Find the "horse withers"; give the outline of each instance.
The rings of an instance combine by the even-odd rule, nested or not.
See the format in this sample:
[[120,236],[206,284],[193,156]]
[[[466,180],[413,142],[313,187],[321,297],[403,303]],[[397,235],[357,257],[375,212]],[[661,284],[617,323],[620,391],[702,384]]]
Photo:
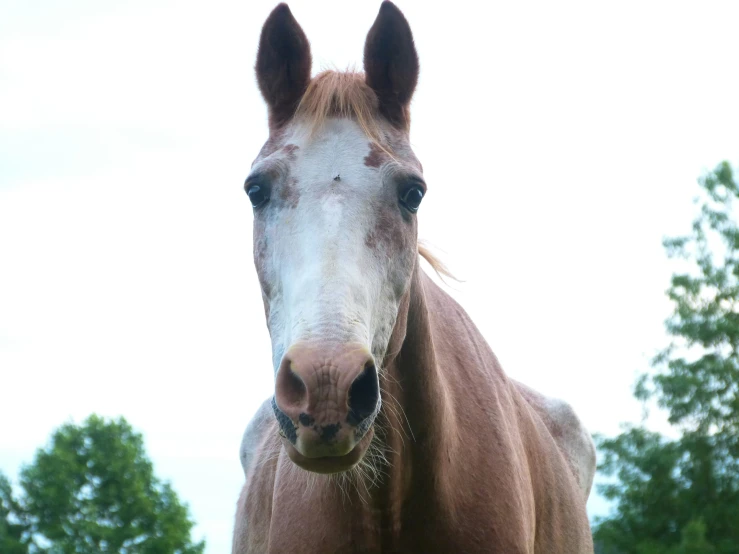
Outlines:
[[418,77],[418,60],[409,24],[396,6],[386,0],[368,34],[364,52],[364,73],[326,71],[312,78],[309,42],[285,3],[276,7],[263,26],[256,63],[257,80],[269,112],[269,138],[257,157],[244,186],[254,211],[254,257],[272,343],[275,390],[248,425],[240,453],[246,481],[238,502],[233,544],[233,553],[493,553],[580,554],[594,551],[585,506],[593,478],[595,459],[593,442],[568,404],[548,398],[506,376],[490,348],[462,308],[421,270],[419,254],[439,264],[417,244],[417,215],[426,191],[422,168],[409,143],[409,107]]

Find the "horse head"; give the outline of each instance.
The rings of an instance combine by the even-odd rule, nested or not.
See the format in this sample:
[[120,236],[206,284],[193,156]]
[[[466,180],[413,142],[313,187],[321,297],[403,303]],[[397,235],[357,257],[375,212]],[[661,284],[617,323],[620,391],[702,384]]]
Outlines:
[[399,9],[386,0],[367,36],[364,51],[364,73],[326,71],[311,78],[311,54],[308,39],[285,3],[277,6],[263,25],[256,64],[257,81],[269,112],[269,137],[252,166],[244,187],[254,209],[254,256],[272,343],[275,389],[272,405],[285,449],[293,463],[312,472],[331,473],[349,470],[363,458],[373,437],[375,419],[382,405],[380,379],[382,369],[399,351],[405,335],[410,283],[418,262],[416,213],[426,192],[421,166],[409,145],[409,106],[418,78],[418,60],[410,27]]

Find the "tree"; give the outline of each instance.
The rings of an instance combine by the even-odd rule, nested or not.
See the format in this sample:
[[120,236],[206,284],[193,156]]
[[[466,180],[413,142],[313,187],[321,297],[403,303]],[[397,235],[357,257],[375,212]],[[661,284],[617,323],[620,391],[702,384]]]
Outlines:
[[19,504],[14,498],[11,485],[8,479],[4,475],[0,473],[0,553],[5,554],[27,554],[28,548],[27,544],[23,540],[27,530],[27,526],[20,520],[18,515],[21,511]]
[[108,420],[92,415],[80,426],[65,424],[54,433],[48,447],[37,451],[34,462],[21,471],[20,482],[23,493],[12,509],[15,518],[25,524],[23,536],[31,554],[43,552],[51,554],[202,554],[205,543],[192,543],[190,536],[193,525],[186,506],[181,504],[171,486],[154,478],[151,462],[146,458],[142,438],[124,419]]
[[701,520],[691,520],[685,527],[682,532],[682,541],[676,550],[676,554],[714,554],[716,550],[706,539],[706,524]]
[[701,179],[702,203],[689,235],[664,240],[668,256],[682,264],[681,270],[673,274],[668,294],[675,308],[665,326],[673,341],[652,360],[656,373],[641,376],[634,392],[641,401],[653,400],[667,412],[669,422],[679,431],[680,439],[670,441],[641,427],[631,427],[615,438],[596,437],[603,457],[600,470],[616,480],[599,488],[605,497],[616,502],[615,514],[596,522],[594,536],[606,553],[682,554],[739,553],[739,225],[733,206],[739,199],[739,189],[729,164],[725,162]]

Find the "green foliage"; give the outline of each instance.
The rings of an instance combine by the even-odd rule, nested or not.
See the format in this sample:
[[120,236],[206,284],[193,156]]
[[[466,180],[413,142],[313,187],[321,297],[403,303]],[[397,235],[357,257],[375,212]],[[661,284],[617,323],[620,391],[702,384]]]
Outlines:
[[694,264],[693,270],[674,274],[668,294],[675,306],[673,315],[667,322],[667,330],[675,339],[672,345],[657,357],[656,364],[662,371],[652,379],[659,404],[668,410],[671,422],[691,431],[706,433],[716,430],[732,440],[734,449],[739,443],[739,411],[737,401],[739,389],[739,309],[739,230],[733,204],[739,197],[739,191],[728,163],[724,162],[700,181],[706,197],[690,236],[666,240],[665,245],[671,257],[686,259]]
[[5,554],[28,554],[28,547],[24,539],[28,527],[18,518],[22,511],[17,501],[14,499],[10,482],[4,475],[0,473],[0,553]]
[[[604,456],[599,468],[603,473],[618,476],[617,481],[601,486],[600,491],[606,498],[618,502],[618,516],[599,523],[596,535],[598,540],[615,548],[612,552],[630,552],[641,549],[645,553],[655,551],[649,543],[655,541],[661,544],[675,543],[679,538],[679,529],[675,529],[675,522],[680,516],[676,495],[680,485],[676,471],[681,455],[675,445],[665,440],[659,435],[640,428],[632,428],[614,439],[599,438],[599,446]],[[643,539],[634,543],[634,538]]]
[[56,431],[47,447],[39,450],[33,463],[22,470],[20,480],[24,495],[9,511],[18,520],[23,522],[24,542],[29,548],[28,553],[69,554],[202,554],[205,543],[192,543],[190,536],[193,523],[189,518],[187,507],[180,502],[171,487],[155,478],[151,462],[146,457],[141,436],[123,419],[111,421],[93,415],[80,426],[66,424]]
[[601,492],[617,504],[613,516],[597,520],[594,535],[604,553],[616,554],[637,552],[643,554],[734,554],[739,552],[739,325],[739,225],[733,206],[739,198],[739,189],[729,164],[724,162],[700,180],[703,196],[703,203],[690,235],[664,240],[668,255],[684,266],[673,275],[668,293],[675,309],[665,326],[672,337],[671,344],[654,359],[655,374],[640,377],[635,389],[635,396],[644,401],[655,399],[681,434],[674,442],[638,427],[627,429],[615,438],[596,437],[603,460],[598,469],[615,480],[600,487]]
[[691,520],[684,528],[682,532],[682,539],[680,544],[675,550],[675,554],[714,554],[717,550],[706,539],[706,533],[707,525],[701,520]]

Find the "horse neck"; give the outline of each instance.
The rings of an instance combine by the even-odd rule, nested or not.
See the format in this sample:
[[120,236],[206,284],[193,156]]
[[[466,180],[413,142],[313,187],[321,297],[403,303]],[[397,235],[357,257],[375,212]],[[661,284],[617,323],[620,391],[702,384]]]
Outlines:
[[389,361],[381,378],[383,409],[379,424],[382,441],[388,463],[380,494],[384,503],[389,503],[391,507],[400,505],[414,487],[431,487],[436,474],[441,471],[449,450],[456,439],[450,425],[454,420],[445,375],[437,363],[437,355],[432,334],[432,318],[440,316],[430,310],[429,302],[430,294],[446,296],[417,266],[412,279],[405,311],[400,314],[396,326],[401,343],[398,353]]
[[399,353],[388,366],[385,386],[390,388],[394,398],[389,398],[392,407],[402,408],[405,413],[404,422],[413,434],[412,440],[414,445],[423,445],[444,428],[442,424],[449,411],[446,379],[437,362],[436,346],[432,333],[432,318],[440,316],[430,310],[429,299],[431,294],[444,294],[418,266],[414,273],[410,289],[407,315],[405,319],[405,335]]

